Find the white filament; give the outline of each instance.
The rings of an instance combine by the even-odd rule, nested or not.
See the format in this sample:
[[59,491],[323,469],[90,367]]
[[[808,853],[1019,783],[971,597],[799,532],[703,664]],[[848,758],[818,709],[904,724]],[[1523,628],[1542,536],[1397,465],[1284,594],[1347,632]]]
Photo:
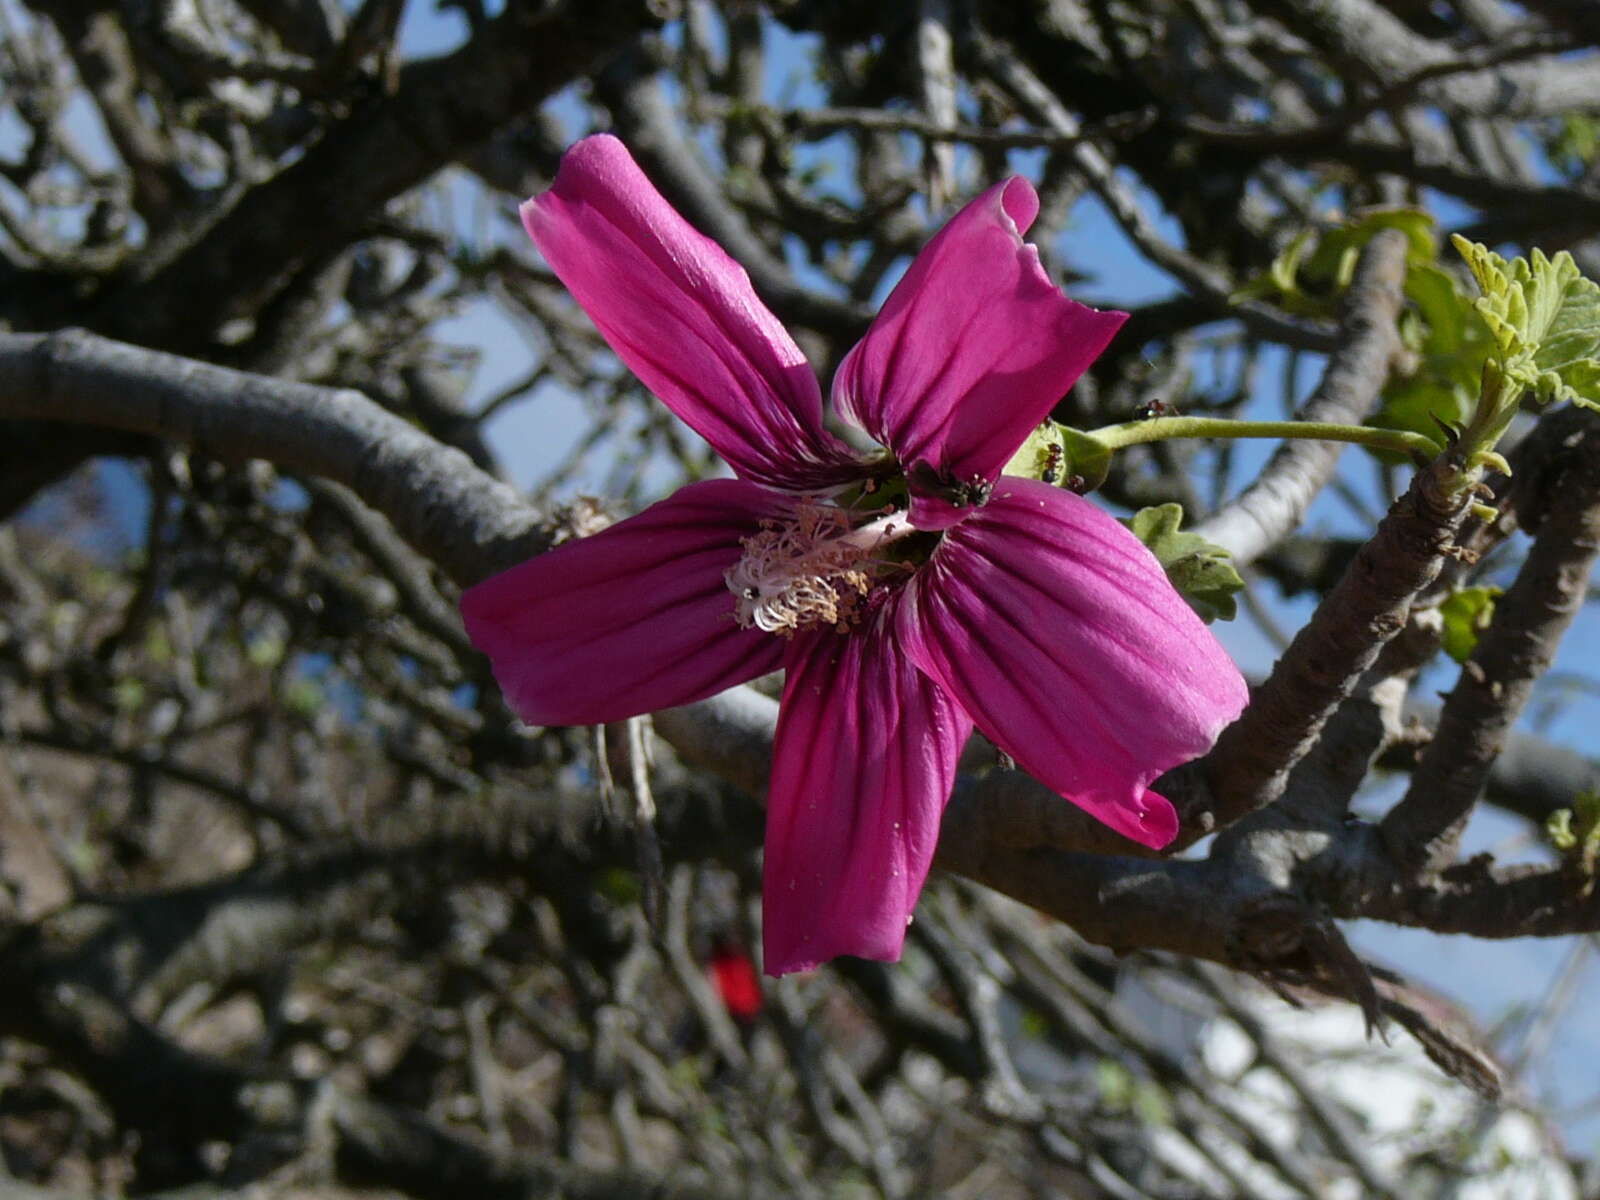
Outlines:
[[738,563],[725,574],[725,582],[735,598],[735,617],[741,628],[756,628],[786,637],[807,629],[828,628],[844,633],[859,619],[880,563],[875,556],[882,546],[914,531],[903,515],[890,515],[851,530],[849,513],[832,505],[802,503],[791,521],[766,523],[761,531],[742,541],[744,551]]

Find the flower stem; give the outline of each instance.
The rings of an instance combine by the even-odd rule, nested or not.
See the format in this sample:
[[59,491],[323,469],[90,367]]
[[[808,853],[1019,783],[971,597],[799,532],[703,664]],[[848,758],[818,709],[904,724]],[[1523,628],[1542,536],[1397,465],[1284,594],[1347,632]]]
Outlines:
[[1145,419],[1094,429],[1090,436],[1108,449],[1174,438],[1238,439],[1245,438],[1310,439],[1340,441],[1393,451],[1430,460],[1440,453],[1441,445],[1422,434],[1400,430],[1322,422],[1294,421],[1244,421],[1232,419],[1176,416]]

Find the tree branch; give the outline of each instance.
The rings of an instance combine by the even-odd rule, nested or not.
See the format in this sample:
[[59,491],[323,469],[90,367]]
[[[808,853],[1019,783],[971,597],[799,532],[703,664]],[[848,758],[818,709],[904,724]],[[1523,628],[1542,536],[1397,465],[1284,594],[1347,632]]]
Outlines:
[[49,334],[0,334],[0,416],[122,430],[181,442],[226,459],[263,458],[287,469],[340,482],[389,519],[408,542],[460,584],[470,584],[549,546],[553,533],[542,517],[507,485],[483,473],[460,451],[447,447],[353,390],[318,387],[240,372],[116,342],[78,329]]
[[[1375,406],[1399,343],[1397,324],[1406,270],[1407,241],[1399,231],[1386,231],[1373,238],[1363,252],[1345,300],[1338,341],[1319,384],[1298,415],[1301,420],[1359,424]],[[1333,476],[1343,446],[1338,443],[1306,440],[1285,442],[1274,453],[1259,477],[1240,495],[1196,526],[1196,533],[1227,548],[1237,563],[1250,564],[1296,529],[1313,499]]]
[[1459,836],[1511,728],[1587,595],[1590,576],[1600,551],[1600,420],[1590,411],[1575,408],[1546,419],[1559,439],[1559,460],[1546,475],[1546,510],[1537,522],[1537,537],[1514,583],[1496,605],[1494,617],[1445,702],[1435,735],[1419,762],[1407,792],[1381,823],[1382,838],[1397,862],[1424,874],[1443,868],[1454,855]]
[[390,200],[489,139],[498,128],[578,77],[656,21],[646,0],[586,0],[535,5],[513,4],[457,52],[404,67],[396,94],[362,104],[330,129],[292,165],[250,191],[209,229],[168,261],[145,264],[133,280],[101,298],[89,323],[102,331],[145,344],[195,351],[208,347],[214,330],[227,318],[253,314],[267,298],[308,263],[328,261]]
[[786,265],[757,237],[741,214],[727,203],[721,181],[713,177],[690,141],[681,134],[679,123],[656,75],[649,73],[646,62],[622,62],[599,80],[613,102],[620,132],[654,181],[693,225],[714,239],[744,267],[761,297],[786,320],[833,335],[845,345],[861,336],[874,316],[871,307],[830,297],[799,285]]
[[1279,799],[1292,770],[1314,744],[1325,722],[1376,660],[1381,648],[1404,627],[1413,599],[1434,580],[1472,501],[1472,489],[1463,485],[1461,467],[1445,455],[1418,473],[1338,584],[1326,597],[1282,656],[1244,714],[1225,731],[1205,761],[1218,807],[1214,814],[1192,814],[1187,822],[1189,839]]
[[1292,26],[1328,48],[1351,74],[1373,78],[1383,85],[1393,86],[1417,79],[1416,94],[1424,101],[1455,115],[1503,117],[1521,120],[1600,107],[1600,76],[1593,57],[1539,60],[1484,68],[1427,80],[1426,72],[1449,70],[1461,52],[1415,34],[1398,17],[1373,0],[1278,0],[1278,7],[1289,10]]
[[[1334,332],[1316,323],[1304,321],[1255,301],[1236,305],[1229,300],[1234,286],[1216,267],[1197,258],[1160,237],[1131,190],[1117,178],[1115,166],[1098,146],[1078,140],[1064,150],[1130,240],[1149,258],[1204,301],[1218,314],[1237,318],[1258,335],[1304,349],[1326,352],[1334,349]],[[997,78],[1037,120],[1064,137],[1075,138],[1081,133],[1080,124],[1036,75],[1003,45],[980,36],[974,39],[975,51]]]

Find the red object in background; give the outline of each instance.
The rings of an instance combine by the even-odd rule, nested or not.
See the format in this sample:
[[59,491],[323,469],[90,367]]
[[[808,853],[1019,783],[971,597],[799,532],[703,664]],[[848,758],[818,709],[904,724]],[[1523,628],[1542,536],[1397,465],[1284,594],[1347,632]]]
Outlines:
[[752,957],[740,947],[729,944],[717,944],[710,954],[709,967],[713,982],[727,1010],[738,1022],[747,1023],[754,1020],[762,1010],[763,998],[759,979]]

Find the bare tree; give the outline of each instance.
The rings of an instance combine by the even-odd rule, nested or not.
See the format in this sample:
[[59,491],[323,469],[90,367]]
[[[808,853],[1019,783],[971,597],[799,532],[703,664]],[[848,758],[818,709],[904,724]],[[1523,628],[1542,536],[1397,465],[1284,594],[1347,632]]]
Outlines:
[[[1339,922],[1360,918],[1486,939],[1595,933],[1600,766],[1517,726],[1587,596],[1600,538],[1600,422],[1579,405],[1519,417],[1502,440],[1510,476],[1456,453],[1489,350],[1468,279],[1420,208],[1473,241],[1570,255],[1600,277],[1600,20],[1577,0],[1157,0],[778,2],[383,0],[0,0],[0,824],[0,1190],[27,1196],[383,1190],[408,1195],[1324,1196],[1437,1194],[1487,1167],[1472,1141],[1492,1109],[1465,1106],[1454,1127],[1382,1153],[1360,1134],[1357,1109],[1271,1023],[1274,1005],[1339,1005],[1421,1047],[1486,1105],[1508,1093],[1505,1067],[1459,1012],[1350,949]],[[520,231],[514,205],[549,184],[570,141],[614,130],[677,209],[730,252],[826,377],[868,325],[877,299],[956,202],[1021,169],[1043,200],[1032,239],[1052,276],[1109,303],[1119,281],[1081,277],[1076,225],[1097,214],[1172,287],[1145,303],[1053,416],[1080,431],[1181,411],[1235,419],[1279,400],[1286,418],[1389,430],[1419,458],[1289,440],[1240,488],[1231,441],[1152,439],[1114,454],[1097,494],[1123,511],[1170,503],[1243,574],[1245,617],[1275,638],[1286,594],[1316,601],[1212,752],[1162,780],[1183,824],[1172,854],[1137,847],[974,744],[945,817],[936,872],[898,966],[851,960],[754,990],[761,814],[778,704],[764,683],[602,730],[529,728],[513,720],[456,615],[458,591],[715,469],[713,459],[622,368]],[[1242,1080],[1139,1018],[1139,992],[1248,1042],[1288,1116],[1269,1121]],[[544,423],[555,396],[580,401],[584,426],[531,488],[516,488],[490,426],[509,415]],[[1484,804],[1524,818],[1541,847],[1524,862],[1460,855],[1462,830]],[[502,384],[476,379],[491,326],[525,338],[520,374]],[[1313,501],[1339,513],[1339,536],[1301,530]],[[1397,772],[1406,786],[1381,808],[1373,781]],[[1442,704],[1416,680],[1450,670]]]

